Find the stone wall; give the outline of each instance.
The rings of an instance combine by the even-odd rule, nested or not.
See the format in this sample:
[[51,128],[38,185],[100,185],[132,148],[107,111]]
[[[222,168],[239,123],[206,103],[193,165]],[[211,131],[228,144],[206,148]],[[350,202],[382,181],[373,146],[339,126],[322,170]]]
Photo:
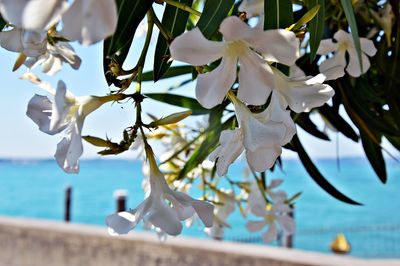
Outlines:
[[160,243],[154,234],[134,232],[124,237],[109,237],[104,227],[98,227],[57,222],[15,218],[0,217],[0,266],[111,266],[148,266],[165,266],[169,265],[178,266],[188,265],[193,266],[209,266],[213,265],[232,266],[321,266],[329,265],[334,266],[389,266],[400,265],[400,261],[390,260],[365,260],[348,257],[261,246],[181,237],[175,238],[169,237],[166,243]]

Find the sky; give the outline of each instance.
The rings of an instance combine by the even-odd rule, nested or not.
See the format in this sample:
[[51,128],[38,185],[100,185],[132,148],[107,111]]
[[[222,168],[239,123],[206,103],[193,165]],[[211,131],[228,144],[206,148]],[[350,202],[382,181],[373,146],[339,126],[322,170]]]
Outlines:
[[[36,94],[46,95],[46,92],[29,82],[18,79],[27,69],[23,66],[16,72],[10,71],[18,55],[0,48],[1,93],[0,104],[0,158],[26,159],[39,158],[52,158],[56,149],[56,145],[62,139],[62,134],[51,136],[41,132],[36,125],[25,115],[29,99]],[[62,79],[67,84],[67,88],[77,96],[90,95],[104,95],[110,92],[103,75],[102,61],[102,43],[87,47],[74,44],[77,53],[82,59],[82,65],[78,71],[71,69],[69,65],[64,65],[62,70],[51,78],[41,73],[39,68],[34,71],[41,79],[50,82],[55,88],[58,80]],[[131,102],[122,105],[109,103],[104,105],[86,118],[83,130],[83,135],[92,135],[104,138],[106,135],[116,141],[120,141],[123,129],[133,124],[135,112]],[[337,140],[339,144],[339,155],[345,157],[365,156],[360,143],[355,143],[342,135],[330,132],[331,142],[319,140],[298,128],[299,137],[312,158],[337,158]],[[158,116],[164,116],[182,109],[150,100],[145,100],[143,106],[144,112],[150,112]],[[156,83],[146,82],[143,86],[143,92],[166,91],[169,87],[179,83],[179,79],[168,79]],[[144,42],[144,37],[135,40],[126,62],[125,68],[134,67]],[[84,151],[83,158],[98,158],[98,148],[84,142]],[[153,35],[153,41],[146,62],[145,70],[150,70],[153,63],[153,58],[156,35]],[[175,91],[177,93],[194,97],[194,82]],[[128,159],[134,157],[134,152],[128,152],[121,155],[111,157]],[[399,158],[399,153],[389,144],[385,141],[384,146]],[[283,158],[298,158],[295,153],[288,151],[284,151]],[[322,129],[323,123],[317,114],[311,116]]]

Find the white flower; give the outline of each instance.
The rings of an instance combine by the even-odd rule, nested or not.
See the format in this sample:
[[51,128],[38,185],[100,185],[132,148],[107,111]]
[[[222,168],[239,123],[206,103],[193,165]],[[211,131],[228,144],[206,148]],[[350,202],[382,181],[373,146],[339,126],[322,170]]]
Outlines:
[[46,31],[40,31],[26,30],[16,27],[11,30],[0,32],[0,46],[9,51],[22,53],[29,57],[37,57],[45,53],[46,49],[47,41],[47,35]]
[[[172,42],[170,49],[172,58],[198,66],[208,64],[222,57],[222,60],[218,67],[212,71],[198,76],[196,87],[196,96],[199,102],[206,108],[211,108],[222,102],[227,93],[236,80],[237,62],[240,64],[238,97],[243,102],[254,105],[261,105],[265,103],[271,91],[275,86],[274,74],[270,66],[264,62],[278,62],[287,65],[293,65],[299,55],[298,47],[299,43],[294,33],[283,29],[263,31],[259,29],[252,28],[238,18],[232,16],[225,19],[221,24],[219,30],[223,34],[224,42],[215,42],[207,40],[202,34],[198,28],[196,28],[181,35]],[[262,58],[258,53],[263,54]]]
[[274,76],[276,81],[276,90],[278,91],[281,98],[281,107],[285,109],[287,106],[296,113],[309,112],[313,108],[321,106],[331,98],[334,94],[334,90],[329,85],[323,84],[326,78],[322,73],[314,77],[302,75],[299,70],[294,70],[295,76],[293,77],[287,77],[276,68],[272,68],[274,72]]
[[[213,205],[204,201],[194,199],[182,192],[171,190],[165,180],[164,176],[159,170],[151,150],[149,152],[146,147],[146,152],[150,168],[150,195],[135,209],[130,211],[122,212],[110,215],[106,218],[106,223],[109,228],[110,235],[122,234],[126,234],[135,227],[140,220],[151,223],[154,226],[159,228],[163,231],[170,235],[177,235],[181,233],[182,229],[181,221],[191,218],[196,212],[207,228],[212,226],[213,212]],[[170,201],[167,204],[166,200]]]
[[214,213],[214,219],[213,226],[205,229],[205,232],[211,237],[215,239],[223,239],[224,233],[224,228],[227,226],[226,221],[230,214],[234,213],[235,207],[235,199],[234,194],[232,190],[217,190],[214,201],[218,204],[215,204]]
[[[82,155],[83,151],[81,136],[82,127],[86,116],[101,106],[105,102],[101,97],[89,96],[75,97],[71,92],[67,90],[64,82],[58,81],[57,91],[49,87],[48,89],[54,96],[54,100],[52,103],[46,96],[36,95],[28,102],[27,116],[31,118],[39,127],[42,132],[52,135],[65,131],[66,136],[58,143],[55,155],[56,160],[60,167],[66,172],[71,173],[75,173],[79,172],[79,165],[78,158]],[[42,84],[40,86],[46,86]]]
[[263,217],[263,220],[253,221],[249,221],[246,225],[247,230],[251,232],[255,232],[259,231],[263,229],[263,227],[268,226],[268,230],[262,235],[264,242],[268,243],[273,241],[277,239],[278,235],[278,228],[282,229],[283,233],[285,236],[293,234],[295,230],[295,226],[294,219],[288,215],[292,211],[290,207],[286,204],[279,202],[275,204],[268,205],[263,209],[257,209],[257,213],[254,213],[256,216]]
[[75,0],[67,11],[63,15],[62,19],[63,23],[63,28],[60,34],[72,41],[79,41],[81,44],[88,45],[98,42],[113,34],[117,26],[118,16],[115,0]]
[[32,69],[41,64],[42,72],[49,75],[53,75],[59,71],[60,71],[64,62],[69,64],[74,69],[78,69],[81,64],[81,60],[79,56],[77,56],[73,48],[70,44],[63,42],[58,42],[53,45],[47,43],[47,48],[44,53],[37,57],[31,57],[25,61],[25,65],[30,69]]
[[[333,52],[333,56],[323,61],[319,67],[320,72],[326,76],[326,80],[333,80],[345,75],[344,68],[350,76],[357,77],[367,72],[370,66],[370,63],[367,55],[371,57],[375,55],[377,51],[372,41],[365,38],[360,38],[362,63],[362,70],[361,68],[356,49],[355,48],[353,39],[351,34],[339,29],[332,37],[338,42],[334,42],[330,39],[322,40],[318,49],[317,54],[323,55],[327,55]],[[347,51],[349,57],[349,61],[347,65],[345,57]]]
[[220,140],[221,145],[214,150],[210,155],[210,160],[217,161],[217,173],[221,176],[225,175],[230,164],[245,150],[247,161],[251,169],[255,171],[262,172],[272,167],[275,161],[282,151],[281,146],[289,142],[296,132],[294,123],[290,116],[290,112],[283,109],[279,94],[273,91],[270,104],[265,111],[258,113],[253,113],[242,103],[237,100],[233,101],[239,125],[235,130],[226,130],[221,133]]
[[63,0],[0,0],[0,11],[3,18],[8,22],[21,29],[36,31],[40,31],[48,29],[60,20],[62,14],[68,7],[67,1]]

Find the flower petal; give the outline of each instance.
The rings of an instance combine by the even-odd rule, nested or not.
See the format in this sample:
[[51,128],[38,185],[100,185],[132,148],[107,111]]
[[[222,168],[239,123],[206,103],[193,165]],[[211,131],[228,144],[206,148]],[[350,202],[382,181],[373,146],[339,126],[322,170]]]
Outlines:
[[23,49],[22,38],[22,30],[18,28],[13,28],[12,30],[0,32],[0,46],[9,51],[16,52],[22,52],[24,48]]
[[295,231],[295,224],[294,219],[287,215],[278,215],[276,218],[283,231],[284,235],[292,235]]
[[292,81],[287,77],[277,71],[276,70],[276,74],[278,87],[277,87],[280,93],[285,99],[290,108],[297,113],[306,112],[310,111],[312,108],[321,106],[331,98],[334,94],[334,90],[328,85],[321,83],[325,81],[325,76],[321,74],[311,78],[305,77],[301,82],[300,80]]
[[222,58],[220,65],[212,71],[204,74],[200,74],[197,79],[196,90],[196,97],[200,104],[206,108],[211,108],[221,103],[224,99],[227,93],[236,80],[236,66],[237,58],[229,56]]
[[327,59],[320,64],[319,68],[320,72],[326,76],[326,80],[334,80],[338,78],[343,77],[345,73],[344,69],[346,66],[345,52],[343,51],[337,51],[332,58]]
[[278,236],[277,228],[275,224],[276,223],[271,223],[270,222],[268,231],[262,236],[263,240],[265,243],[269,243],[276,240]]
[[213,225],[213,219],[214,215],[213,214],[214,206],[211,204],[205,201],[193,199],[192,205],[195,210],[197,214],[200,218],[206,227],[212,227]]
[[361,50],[366,54],[371,57],[375,55],[377,51],[377,50],[372,40],[370,40],[366,38],[360,38],[360,40]]
[[247,150],[246,153],[246,158],[249,165],[252,170],[259,172],[263,172],[271,168],[274,164],[277,158],[281,155],[282,151],[282,150],[281,146],[277,145],[275,145],[269,148],[261,148],[257,149],[254,151]]
[[68,136],[64,137],[60,143],[58,143],[57,148],[55,155],[56,160],[59,165],[65,172],[70,173],[79,173],[79,159],[83,152],[83,147],[81,137],[81,130],[83,121],[78,121],[75,123],[71,123],[67,130],[69,134]]
[[63,81],[59,81],[54,99],[54,100],[51,117],[50,126],[50,130],[55,130],[58,128],[65,127],[66,123],[67,125],[69,123],[65,120],[69,112],[70,107],[66,100],[67,91],[65,83]]
[[155,202],[151,211],[145,219],[152,223],[155,227],[159,227],[169,235],[177,235],[181,233],[182,229],[182,225],[175,211],[170,207],[163,202]]
[[19,27],[29,30],[40,30],[47,29],[54,24],[59,20],[62,13],[66,10],[67,4],[66,0],[2,0],[0,3],[0,11],[5,20]]
[[370,67],[370,62],[368,57],[363,53],[361,53],[362,63],[363,67],[361,71],[360,62],[358,58],[358,55],[355,49],[350,49],[348,50],[349,56],[349,62],[347,67],[346,70],[349,75],[354,77],[358,77],[362,74],[366,73]]
[[335,43],[331,40],[333,39],[324,39],[326,40],[321,40],[320,45],[318,48],[317,53],[317,54],[322,55],[326,55],[332,52],[335,52],[338,48],[338,43]]
[[126,234],[134,228],[136,224],[135,215],[129,212],[120,212],[107,216],[106,219],[106,223],[108,227],[108,231],[110,235],[117,235]]
[[27,110],[26,115],[30,118],[39,126],[39,130],[48,134],[53,135],[63,130],[66,126],[62,128],[62,127],[52,131],[49,129],[50,125],[50,120],[52,105],[51,101],[47,98],[47,97],[35,94],[35,96],[29,101]]
[[241,54],[239,58],[240,69],[239,74],[239,89],[237,95],[238,98],[244,102],[254,105],[260,105],[265,104],[272,89],[274,88],[275,84],[273,73],[270,66],[253,52],[248,49],[245,53]]
[[63,16],[63,23],[64,25],[61,34],[70,40],[77,40],[84,45],[89,45],[101,41],[114,33],[117,26],[118,17],[117,12],[117,8],[115,0],[75,0],[72,5]]
[[209,156],[210,161],[214,161],[218,159],[217,164],[217,172],[219,176],[223,176],[227,173],[229,165],[232,164],[243,151],[244,147],[242,143],[241,130],[238,128],[234,130],[226,130],[222,131],[220,137],[219,142],[220,140],[220,146],[215,149]]
[[171,57],[174,59],[191,64],[191,65],[198,66],[205,65],[214,61],[222,57],[224,52],[224,44],[221,42],[208,41],[197,27],[192,30],[186,32],[174,39],[170,46]]
[[266,224],[265,221],[250,221],[246,223],[246,229],[250,232],[257,232],[263,229],[263,228]]
[[262,0],[243,0],[238,9],[240,11],[246,12],[247,17],[251,17],[256,16],[260,14],[264,13],[264,1]]
[[236,16],[229,16],[224,19],[220,25],[219,30],[222,34],[224,38],[224,40],[229,41],[236,41],[248,38],[251,38],[254,34],[254,29],[249,26],[238,17]]
[[250,45],[254,49],[263,54],[264,58],[268,61],[273,62],[278,62],[289,66],[294,65],[295,61],[299,58],[300,54],[299,49],[299,41],[294,33],[290,31],[282,29],[278,29],[263,31],[258,29],[254,29],[253,34],[250,38],[245,39]]

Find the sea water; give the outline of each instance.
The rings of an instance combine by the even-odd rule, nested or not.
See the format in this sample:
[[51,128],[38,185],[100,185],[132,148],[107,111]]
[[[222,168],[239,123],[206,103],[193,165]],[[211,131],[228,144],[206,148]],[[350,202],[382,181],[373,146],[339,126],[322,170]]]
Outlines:
[[[284,160],[283,168],[267,174],[269,180],[273,178],[283,178],[286,182],[280,187],[292,195],[300,191],[302,194],[296,201],[295,213],[296,227],[294,242],[294,248],[324,252],[330,252],[329,245],[338,233],[344,233],[352,246],[351,255],[365,257],[383,257],[400,258],[400,164],[393,160],[387,160],[388,181],[385,185],[379,181],[365,158],[341,158],[339,165],[335,159],[317,160],[316,164],[324,176],[337,188],[352,199],[361,202],[363,206],[348,205],[333,198],[321,189],[309,176],[298,160]],[[105,226],[104,218],[115,211],[116,205],[113,193],[120,188],[128,191],[127,208],[134,208],[143,200],[144,194],[141,188],[142,177],[140,161],[116,160],[81,160],[81,172],[77,175],[69,175],[62,172],[53,160],[1,160],[0,165],[0,215],[57,220],[62,220],[64,211],[64,191],[67,186],[72,186],[72,222]],[[248,233],[245,227],[246,221],[237,210],[227,221],[231,228],[225,229],[225,239],[230,240],[263,244],[260,237],[262,233]],[[198,237],[207,237],[200,225],[195,224],[190,228],[185,228],[182,234]],[[244,162],[232,166],[229,172],[230,177],[237,179],[243,174]],[[257,220],[257,217],[249,217],[250,220]],[[141,230],[140,224],[136,230]]]

